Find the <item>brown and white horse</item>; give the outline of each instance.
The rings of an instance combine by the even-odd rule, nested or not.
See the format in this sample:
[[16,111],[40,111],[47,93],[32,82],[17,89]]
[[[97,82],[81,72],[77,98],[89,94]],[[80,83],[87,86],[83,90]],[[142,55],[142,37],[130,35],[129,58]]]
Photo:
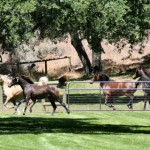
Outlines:
[[109,106],[111,109],[112,107],[114,111],[115,109],[115,107],[111,104],[108,105],[109,100],[115,96],[116,97],[122,96],[124,95],[130,98],[130,100],[128,104],[127,105],[129,109],[132,109],[133,108],[133,104],[134,94],[136,92],[135,83],[133,82],[128,81],[122,82],[117,82],[113,80],[110,80],[109,76],[104,73],[96,73],[92,79],[91,82],[92,84],[95,81],[100,81],[100,85],[103,91],[104,96],[105,100],[105,105]]

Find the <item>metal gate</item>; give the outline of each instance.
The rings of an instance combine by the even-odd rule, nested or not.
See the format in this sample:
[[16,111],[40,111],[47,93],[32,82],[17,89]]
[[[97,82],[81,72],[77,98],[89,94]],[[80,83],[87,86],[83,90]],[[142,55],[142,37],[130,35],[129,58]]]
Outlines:
[[[107,89],[102,89],[99,84],[103,82],[95,82],[92,84],[90,84],[90,81],[72,81],[68,83],[66,89],[66,103],[67,103],[70,110],[73,111],[106,111],[113,110],[113,109],[105,105],[105,101],[104,97],[103,90],[109,90]],[[144,89],[141,86],[137,88],[128,89],[131,90],[137,89],[136,90],[136,92],[134,94],[134,98],[132,102],[133,106],[132,110],[128,108],[127,105],[130,99],[126,96],[125,95],[121,96],[118,96],[114,95],[109,99],[108,104],[111,103],[114,105],[117,111],[143,111],[144,105],[144,101],[145,99],[143,90],[147,90],[150,91],[150,88]],[[146,110],[149,111],[150,111],[150,106],[147,102],[147,106]],[[148,96],[146,100],[150,102],[150,98]],[[133,84],[135,84],[135,82],[130,82]],[[106,81],[109,82],[114,82],[114,81]],[[117,89],[112,89],[114,90],[118,90],[118,87]],[[146,83],[149,82],[150,82],[150,81],[146,81]],[[115,81],[116,82],[120,83],[119,82],[119,81]],[[124,90],[122,89],[124,88],[120,89],[119,90]]]
[[[68,104],[68,106],[71,111],[112,111],[113,109],[105,105],[104,95],[103,94],[103,90],[106,90],[100,87],[100,82],[95,82],[92,84],[90,84],[90,81],[70,81],[72,82],[68,82],[65,90],[63,93],[63,97],[64,101]],[[113,99],[110,99],[109,102],[113,102],[112,104],[114,105],[117,111],[143,111],[144,105],[144,101],[145,99],[143,90],[145,90],[149,91],[149,97],[147,97],[147,102],[148,100],[150,104],[150,88],[144,89],[142,87],[138,87],[137,90],[134,95],[133,105],[133,109],[128,109],[127,105],[130,99],[125,96],[117,97],[113,96]],[[3,109],[3,96],[2,85],[0,85],[0,110],[2,113]],[[146,111],[150,111],[150,105],[147,103]],[[150,82],[150,81],[146,81],[146,83],[149,82]],[[136,82],[132,82],[133,84]]]

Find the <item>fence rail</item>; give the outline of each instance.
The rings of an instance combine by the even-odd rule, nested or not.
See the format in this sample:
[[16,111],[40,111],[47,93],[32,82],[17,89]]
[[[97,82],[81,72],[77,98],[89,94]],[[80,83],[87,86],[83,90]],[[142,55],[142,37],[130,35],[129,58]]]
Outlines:
[[[73,111],[109,111],[113,109],[105,105],[105,98],[103,92],[103,90],[109,90],[107,89],[102,89],[100,86],[100,82],[95,82],[92,84],[89,83],[92,81],[70,81],[72,82],[68,82],[66,87],[64,88],[66,89],[61,89],[61,93],[62,95],[63,101],[67,103],[70,110]],[[150,88],[144,88],[144,89],[140,86],[141,87],[128,89],[129,90],[135,90],[136,88],[136,92],[134,93],[133,108],[132,110],[135,111],[143,111],[144,105],[144,101],[145,99],[143,90],[146,90],[150,92]],[[127,105],[130,99],[125,96],[120,96],[114,95],[109,99],[108,103],[112,103],[115,107],[117,111],[129,111]],[[2,85],[0,85],[0,109],[3,110],[3,102],[4,102],[2,89]],[[150,111],[150,105],[147,104],[146,111]],[[49,82],[50,85],[55,85],[58,83],[54,82]],[[150,81],[146,81],[144,82],[140,81],[139,83],[150,83]],[[149,102],[150,103],[150,93],[147,99]],[[125,89],[125,88],[120,88],[119,90],[126,90]],[[112,89],[118,91],[118,90],[117,88]],[[51,105],[47,103],[47,107]],[[121,81],[115,81],[119,83]],[[134,84],[136,83],[134,82],[130,82]],[[42,105],[42,101],[40,101],[41,103]],[[110,81],[113,82],[115,82],[114,81]]]
[[[80,110],[85,111],[90,110],[88,111],[95,110],[101,111],[106,110],[112,110],[112,109],[105,105],[105,97],[103,93],[104,90],[116,90],[116,93],[119,92],[121,91],[119,90],[127,90],[129,91],[136,90],[135,94],[134,92],[134,99],[132,103],[133,105],[133,109],[131,110],[139,111],[143,110],[144,106],[144,102],[145,98],[144,95],[144,91],[150,91],[150,88],[142,88],[141,86],[137,88],[129,88],[131,89],[123,88],[116,88],[110,89],[106,88],[102,89],[100,86],[100,83],[106,83],[106,81],[101,82],[97,81],[92,83],[94,84],[89,84],[92,82],[90,81],[72,81],[67,84],[66,91],[66,101],[71,111],[75,111],[74,110],[78,111]],[[125,96],[120,96],[113,94],[108,101],[108,103],[113,103],[113,104],[116,108],[116,110],[120,110],[120,111],[124,110],[128,111],[129,110],[127,106],[128,103],[130,99],[124,95]],[[135,84],[137,82],[135,81],[131,81],[133,82],[127,81],[107,81],[107,83],[113,82],[122,83],[131,83]],[[150,83],[150,81],[139,81],[139,83]],[[146,110],[150,111],[150,105],[147,105],[147,106]],[[146,100],[150,102],[150,97]]]
[[[7,66],[5,67],[12,66],[16,66],[16,71],[19,72],[20,70],[20,66],[26,64],[39,63],[41,63],[39,62],[44,63],[44,71],[46,75],[48,72],[48,62],[50,61],[54,61],[59,60],[68,59],[69,69],[70,71],[72,69],[71,58],[71,57],[64,56],[66,57],[58,58],[45,59],[39,60],[30,61],[18,62],[12,62],[8,63],[10,62],[6,63],[0,63],[0,66]],[[12,71],[13,73],[13,68]]]

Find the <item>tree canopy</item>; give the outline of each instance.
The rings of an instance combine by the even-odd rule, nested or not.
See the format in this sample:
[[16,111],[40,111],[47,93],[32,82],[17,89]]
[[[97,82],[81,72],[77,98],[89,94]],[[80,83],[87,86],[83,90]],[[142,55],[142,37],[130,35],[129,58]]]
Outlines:
[[123,38],[127,39],[130,44],[142,40],[145,35],[146,37],[149,33],[148,31],[150,28],[150,21],[149,17],[150,11],[150,5],[147,0],[83,0],[45,0],[31,0],[27,1],[21,0],[2,0],[0,3],[0,43],[8,47],[19,43],[32,37],[36,30],[40,30],[40,36],[43,38],[47,36],[51,38],[59,37],[67,33],[73,33],[79,32],[81,37],[88,39],[92,42],[92,37],[97,40],[105,38],[112,42],[115,42]]
[[[103,39],[107,39],[110,42],[118,42],[122,39],[131,44],[132,45],[136,43],[142,42],[145,38],[149,36],[150,30],[150,4],[148,0],[50,0],[27,0],[29,1],[21,0],[2,0],[0,3],[0,43],[2,46],[2,48],[6,48],[7,50],[11,50],[21,44],[29,41],[31,37],[36,36],[40,39],[47,37],[51,39],[60,38],[69,33],[74,38],[79,40],[75,41],[78,42],[83,39],[87,39],[93,51],[98,52],[104,51],[100,45],[100,43]],[[76,45],[82,46],[80,43]]]

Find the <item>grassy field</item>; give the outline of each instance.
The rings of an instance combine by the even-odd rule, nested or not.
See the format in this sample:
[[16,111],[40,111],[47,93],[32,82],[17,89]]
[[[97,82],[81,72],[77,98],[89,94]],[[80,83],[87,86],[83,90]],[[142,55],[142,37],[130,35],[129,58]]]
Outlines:
[[0,149],[7,150],[150,150],[150,112],[118,112],[112,111],[110,112],[71,112],[71,114],[63,113],[56,113],[53,117],[48,113],[34,113],[32,114],[28,113],[24,116],[13,115],[6,113],[0,115]]
[[[127,111],[122,112],[120,111],[98,111],[76,112],[72,110],[100,110],[100,104],[71,104],[70,106],[71,114],[67,114],[62,107],[58,107],[57,112],[54,116],[51,116],[50,113],[42,113],[42,106],[39,102],[33,109],[33,113],[31,115],[29,112],[29,107],[27,111],[26,116],[12,114],[14,110],[6,108],[1,109],[0,116],[0,149],[3,150],[150,150],[150,111]],[[84,96],[88,95],[98,94],[102,96],[102,91],[96,90],[81,90],[80,88],[99,88],[99,84],[80,83],[76,83],[69,86],[72,88],[78,88],[79,90],[71,90],[69,94],[84,94]],[[119,104],[118,102],[119,101],[125,101],[121,96],[118,101],[115,100],[115,105],[117,110],[128,110],[127,105],[128,100],[123,103]],[[143,101],[134,101],[134,110],[143,110]],[[143,95],[142,91],[139,90],[135,94],[135,98]],[[101,110],[112,110],[102,103]],[[47,109],[47,112],[51,112],[53,107],[49,106]],[[150,105],[147,104],[147,110],[150,110]],[[20,108],[21,111],[24,107],[24,103]],[[61,93],[65,92],[62,88]]]

